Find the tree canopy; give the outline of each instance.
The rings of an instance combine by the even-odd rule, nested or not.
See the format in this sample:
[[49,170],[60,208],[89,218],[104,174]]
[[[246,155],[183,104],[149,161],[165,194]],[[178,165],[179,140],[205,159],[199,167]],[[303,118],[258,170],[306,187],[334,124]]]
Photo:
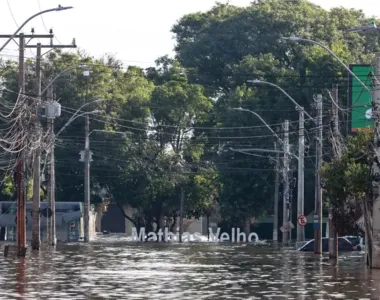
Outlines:
[[[240,107],[255,111],[282,137],[284,120],[290,120],[290,141],[292,154],[297,152],[298,114],[292,102],[280,90],[265,84],[252,85],[248,80],[257,79],[275,84],[287,91],[310,115],[315,116],[314,94],[324,94],[324,124],[329,121],[331,102],[326,90],[338,83],[341,101],[347,97],[347,75],[341,65],[327,52],[317,45],[286,40],[281,37],[298,36],[315,40],[324,44],[331,49],[346,63],[369,63],[380,49],[378,32],[345,34],[346,29],[369,23],[371,19],[358,10],[337,8],[327,11],[307,1],[261,0],[243,8],[218,3],[209,11],[189,14],[182,17],[171,29],[176,38],[175,57],[164,56],[157,59],[156,65],[145,70],[135,66],[124,68],[116,58],[110,56],[94,59],[81,52],[75,54],[54,50],[42,61],[43,86],[65,68],[81,64],[92,65],[90,78],[86,80],[80,69],[73,69],[54,83],[54,94],[62,106],[62,116],[55,120],[55,132],[59,132],[82,105],[98,99],[103,99],[82,109],[90,113],[90,148],[93,153],[91,167],[91,201],[96,204],[106,199],[135,208],[136,212],[130,219],[136,224],[150,226],[154,223],[159,224],[163,217],[173,220],[178,216],[180,189],[184,189],[186,215],[190,217],[208,216],[219,209],[223,219],[231,225],[242,226],[250,218],[270,214],[273,210],[275,167],[275,154],[260,152],[247,154],[246,150],[252,148],[273,149],[276,139],[264,124],[253,114],[232,109]],[[362,197],[367,155],[357,159],[357,153],[364,151],[367,136],[360,135],[348,141],[348,151],[340,160],[332,159],[331,147],[325,142],[324,159],[329,162],[321,171],[328,187],[327,194],[341,208],[345,199]],[[79,161],[79,152],[84,149],[84,120],[79,116],[56,137],[56,167],[57,201],[81,201],[83,197],[83,166]],[[315,123],[306,119],[305,214],[311,213],[314,205],[315,149]],[[17,76],[17,62],[0,60],[1,103],[15,103],[18,89]],[[27,60],[26,95],[34,100],[36,93],[34,59]],[[1,200],[12,199],[12,180],[5,166],[1,171],[4,176],[1,192]],[[289,172],[292,182],[296,181],[297,160],[292,159]],[[328,136],[328,130],[324,127],[324,135]]]

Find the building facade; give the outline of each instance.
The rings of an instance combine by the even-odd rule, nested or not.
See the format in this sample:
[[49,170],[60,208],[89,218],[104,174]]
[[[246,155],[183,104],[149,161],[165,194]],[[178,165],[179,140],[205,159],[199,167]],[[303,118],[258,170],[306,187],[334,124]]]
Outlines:
[[[84,219],[83,215],[84,209],[83,203],[79,202],[56,202],[56,234],[57,242],[74,242],[83,240],[84,234]],[[0,227],[1,229],[0,240],[6,240],[11,242],[16,240],[16,216],[17,206],[16,202],[0,202]],[[47,221],[49,216],[47,209],[47,202],[41,202],[40,207],[40,217],[41,239],[42,241],[46,240],[46,235]],[[32,203],[27,201],[26,210],[26,214],[27,218],[26,223],[26,235],[27,241],[30,241],[32,237]],[[90,212],[90,238],[94,237],[96,233],[95,227],[96,211],[92,208]]]

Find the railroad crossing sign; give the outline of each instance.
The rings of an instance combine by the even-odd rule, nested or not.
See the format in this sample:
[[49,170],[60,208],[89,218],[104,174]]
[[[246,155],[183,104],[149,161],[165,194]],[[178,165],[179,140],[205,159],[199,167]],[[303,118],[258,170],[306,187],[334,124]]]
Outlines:
[[306,226],[306,225],[308,221],[307,222],[307,217],[303,215],[300,215],[299,217],[298,215],[297,222],[300,226]]
[[295,228],[293,224],[291,223],[293,222],[290,222],[284,225],[280,228],[281,232],[289,232],[293,229]]

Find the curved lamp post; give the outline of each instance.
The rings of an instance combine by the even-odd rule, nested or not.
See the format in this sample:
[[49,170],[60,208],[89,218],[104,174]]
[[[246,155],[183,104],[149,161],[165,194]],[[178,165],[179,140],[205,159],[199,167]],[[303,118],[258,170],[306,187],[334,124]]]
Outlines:
[[299,37],[292,36],[290,37],[280,37],[285,40],[296,41],[302,41],[307,42],[318,45],[319,46],[326,50],[331,55],[351,74],[355,79],[359,81],[359,82],[363,87],[365,89],[370,93],[372,93],[372,91],[358,78],[342,60],[332,51],[327,47],[321,43],[313,40]]
[[291,100],[296,106],[299,110],[299,111],[303,111],[308,118],[315,123],[316,122],[314,118],[312,118],[305,110],[304,112],[304,108],[299,105],[286,91],[279,86],[275,84],[265,81],[259,80],[255,79],[257,80],[248,80],[247,82],[255,84],[264,84],[272,86],[278,89],[279,90]]
[[41,96],[45,93],[52,84],[61,76],[67,72],[74,69],[89,69],[93,66],[87,65],[79,65],[75,66],[69,67],[65,69],[59,73],[49,82],[41,93]]
[[[253,111],[239,107],[240,108],[233,108],[233,110],[244,111],[250,112],[260,119],[265,125],[280,142],[283,146],[284,150],[284,158],[283,177],[284,181],[283,190],[283,228],[290,226],[289,225],[289,219],[291,215],[291,206],[289,200],[289,178],[288,174],[289,166],[289,155],[295,156],[299,161],[298,157],[293,154],[289,152],[289,132],[288,134],[289,125],[288,121],[285,121],[285,142],[281,140],[277,134],[273,130],[258,114]],[[273,234],[274,240],[277,240],[278,214],[278,198],[277,181],[278,177],[276,177],[276,184],[274,202],[274,208],[275,212],[274,215],[273,230]],[[284,230],[283,235],[283,242],[286,243],[288,242],[288,234]],[[263,150],[266,152],[279,153],[279,151],[275,150]],[[280,166],[276,164],[276,173],[278,172],[277,168]],[[246,149],[246,151],[253,150],[258,150],[256,149]],[[277,161],[279,161],[279,156],[277,156]],[[237,151],[232,149],[230,150]]]
[[[317,121],[310,116],[286,91],[279,86],[275,84],[266,81],[256,80],[249,80],[247,81],[256,84],[265,84],[274,87],[278,89],[290,99],[296,106],[296,108],[299,112],[299,137],[298,170],[297,199],[297,216],[301,216],[304,215],[304,145],[304,114],[317,125]],[[305,240],[305,233],[304,226],[302,226],[297,223],[297,243],[303,243]]]
[[0,53],[9,43],[17,34],[29,21],[38,16],[49,12],[57,11],[61,11],[65,10],[74,8],[70,6],[66,7],[62,7],[60,4],[57,8],[49,9],[42,11],[39,12],[28,18],[14,33],[5,43],[0,49]]
[[273,130],[265,121],[262,117],[253,111],[239,107],[240,108],[231,108],[234,110],[241,111],[245,111],[249,112],[253,114],[260,119],[263,123],[272,133],[281,143],[282,145],[283,143],[283,141],[281,139]]
[[77,110],[73,115],[58,132],[55,136],[56,137],[69,125],[77,118],[88,114],[97,113],[102,112],[98,110],[97,110],[90,112],[86,112],[78,115],[79,112],[85,107],[91,104],[97,103],[103,101],[107,101],[104,99],[96,99],[98,100],[91,101],[86,103],[77,109]]

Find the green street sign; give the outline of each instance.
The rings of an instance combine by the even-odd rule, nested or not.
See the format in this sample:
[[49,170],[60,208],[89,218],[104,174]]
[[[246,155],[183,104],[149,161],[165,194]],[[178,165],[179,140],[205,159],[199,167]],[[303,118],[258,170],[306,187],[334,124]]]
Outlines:
[[[349,122],[350,132],[353,133],[366,128],[373,128],[372,109],[372,96],[361,84],[356,78],[349,74],[349,86],[348,103],[351,108]],[[372,74],[375,74],[375,68],[370,65],[364,65],[354,64],[349,66],[351,71],[371,90],[373,89],[373,78]]]

